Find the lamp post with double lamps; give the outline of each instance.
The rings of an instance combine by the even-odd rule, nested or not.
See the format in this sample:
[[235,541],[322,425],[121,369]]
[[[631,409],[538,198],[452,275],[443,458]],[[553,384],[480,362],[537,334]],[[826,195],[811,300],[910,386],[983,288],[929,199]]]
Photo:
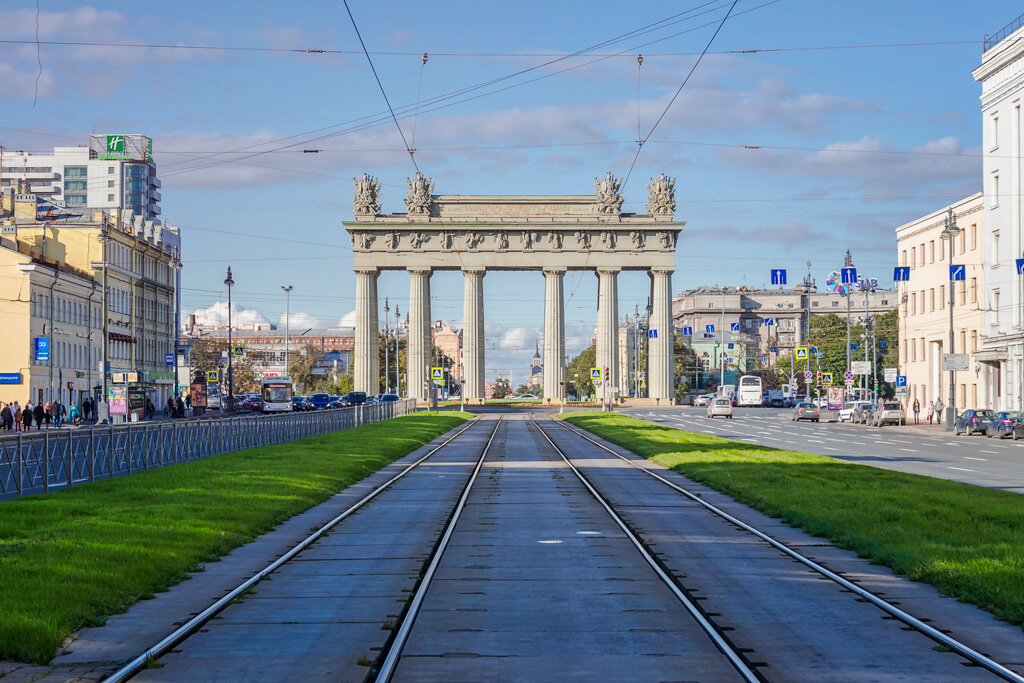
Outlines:
[[[954,238],[960,234],[960,230],[956,223],[956,219],[953,209],[949,207],[945,220],[945,224],[940,237],[948,242],[949,260],[950,264],[949,283],[949,354],[954,353],[954,330],[953,321],[954,291],[955,283],[953,265],[953,250]],[[955,393],[955,370],[949,369],[949,402],[946,408],[946,422],[945,431],[953,431],[956,418]]]
[[228,384],[228,393],[225,404],[227,413],[233,412],[234,408],[233,377],[233,366],[232,361],[234,349],[233,347],[232,326],[231,305],[231,290],[234,284],[230,267],[229,265],[224,283],[228,288],[228,336],[229,340],[228,359],[228,370],[227,374]]

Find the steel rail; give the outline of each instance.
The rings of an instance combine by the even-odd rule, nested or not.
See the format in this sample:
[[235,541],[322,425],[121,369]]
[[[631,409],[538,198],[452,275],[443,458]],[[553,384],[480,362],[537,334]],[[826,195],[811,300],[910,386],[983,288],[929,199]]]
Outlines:
[[734,525],[766,542],[779,551],[857,595],[917,631],[955,652],[973,663],[1006,680],[1015,683],[1024,683],[1023,676],[922,621],[901,609],[796,551],[783,543],[733,516],[684,488],[630,458],[616,452],[575,427],[554,418],[549,418],[567,430],[619,458],[678,492]]
[[500,425],[501,416],[495,421],[495,427],[490,436],[462,493],[442,536],[435,549],[428,566],[423,575],[385,658],[378,671],[375,681],[385,683],[391,679],[411,630],[441,559],[447,547],[477,477]]
[[645,546],[641,540],[583,474],[531,416],[531,422],[576,475],[587,489],[624,533],[650,566],[720,651],[724,654],[731,664],[748,683],[754,683],[762,680],[747,664],[742,657],[678,586],[676,582],[662,567]]
[[128,680],[146,666],[149,661],[163,655],[192,635],[219,613],[232,601],[258,582],[290,560],[317,540],[325,533],[371,501],[397,481],[461,435],[477,423],[478,419],[474,418],[464,427],[372,491],[294,546],[286,553],[263,569],[257,572],[160,641],[104,679],[104,683],[117,683]]

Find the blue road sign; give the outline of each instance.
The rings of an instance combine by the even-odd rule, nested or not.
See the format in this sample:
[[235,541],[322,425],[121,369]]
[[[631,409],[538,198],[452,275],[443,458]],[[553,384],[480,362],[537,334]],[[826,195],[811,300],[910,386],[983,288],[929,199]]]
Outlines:
[[444,378],[443,372],[443,368],[439,367],[431,367],[431,380],[443,380]]
[[818,351],[817,347],[811,347],[810,349],[810,353],[813,355],[817,356],[818,355]]
[[713,334],[715,331],[715,326],[712,324],[710,324],[705,326],[705,332],[709,334]]
[[887,348],[887,342],[885,341],[880,341],[879,344],[880,348],[884,349]]
[[798,359],[807,359],[807,347],[799,347],[795,349],[795,357]]
[[683,328],[683,335],[686,336],[692,336],[693,334],[693,329],[691,326],[687,326]]
[[764,325],[767,326],[773,326],[774,324],[774,318],[770,317],[766,317],[764,320]]
[[165,356],[165,366],[173,366],[175,363],[175,359],[174,354],[168,352]]
[[762,364],[767,364],[768,360],[768,356],[762,356],[761,359]]
[[903,387],[907,386],[907,376],[897,376],[896,381],[896,387]]
[[817,355],[817,356],[819,359],[823,359],[824,357],[824,353],[820,352]]
[[723,359],[726,364],[732,364],[734,361],[735,360],[731,357],[727,357]]
[[650,339],[653,339],[658,338],[658,333],[657,329],[652,329],[648,330],[648,335]]
[[909,281],[910,277],[910,268],[906,266],[899,266],[894,268],[894,274],[893,279],[897,282],[904,282]]
[[1016,266],[1018,274],[1024,274],[1024,258],[1020,259],[1016,259]]
[[784,269],[773,269],[771,272],[771,284],[776,285],[783,285],[787,284],[787,271]]
[[13,372],[11,373],[0,373],[0,384],[21,384],[21,372]]
[[732,343],[728,343],[727,346],[727,348],[731,350],[734,348],[734,344]]
[[738,322],[731,322],[730,325],[730,330],[733,331],[740,331],[740,323]]
[[50,341],[48,337],[36,337],[34,341],[35,359],[38,362],[48,362],[50,357]]
[[857,281],[857,269],[854,267],[845,267],[841,269],[841,284],[855,284]]
[[949,265],[950,281],[965,281],[965,266],[961,264],[959,265]]
[[219,383],[219,371],[215,370],[206,371],[207,381],[208,384],[214,384]]
[[770,348],[770,352],[773,353],[777,353],[777,347],[773,346],[771,347]]
[[858,346],[857,343],[851,343],[850,348],[851,346],[851,350],[857,350]]

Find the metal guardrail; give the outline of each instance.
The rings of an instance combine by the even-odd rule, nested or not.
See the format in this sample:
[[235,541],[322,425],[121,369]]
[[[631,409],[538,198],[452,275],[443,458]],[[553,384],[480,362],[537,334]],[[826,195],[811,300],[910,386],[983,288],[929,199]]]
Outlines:
[[138,472],[244,449],[273,445],[368,424],[415,412],[416,400],[407,399],[379,405],[274,415],[259,415],[214,419],[193,419],[62,430],[45,430],[0,438],[0,499],[35,493],[44,493],[74,485]]
[[1012,33],[1024,25],[1024,13],[1013,21],[1008,24],[995,34],[985,36],[983,44],[983,53],[996,45]]

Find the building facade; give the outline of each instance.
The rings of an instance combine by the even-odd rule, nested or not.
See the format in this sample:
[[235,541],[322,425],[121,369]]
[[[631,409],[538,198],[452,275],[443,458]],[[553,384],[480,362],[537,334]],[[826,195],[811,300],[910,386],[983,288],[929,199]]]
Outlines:
[[[949,373],[942,370],[943,353],[969,354],[969,370],[956,373],[955,397],[958,410],[969,408],[986,408],[997,404],[999,367],[996,363],[981,361],[981,339],[985,323],[985,269],[981,239],[984,234],[984,197],[979,193],[897,228],[897,263],[910,268],[910,281],[898,283],[899,299],[900,374],[907,375],[908,401],[918,400],[924,407],[941,397],[944,404],[949,405]],[[951,207],[961,233],[952,238],[952,244],[941,236]],[[964,281],[951,283],[949,268],[951,263],[965,266]],[[949,341],[950,320],[949,287],[953,284],[953,348]]]
[[448,324],[441,321],[436,321],[433,331],[433,344],[447,357],[451,359],[453,363],[449,371],[451,379],[461,383],[463,372],[462,354],[463,342],[463,330],[455,330]]
[[1021,150],[1022,140],[1021,98],[1024,93],[1024,30],[1022,16],[985,42],[981,63],[972,73],[981,84],[981,99],[983,159],[984,232],[981,237],[984,254],[985,310],[981,350],[976,358],[993,373],[990,385],[988,407],[994,409],[1021,409],[1024,404],[1024,327],[1022,283],[1014,263],[1024,248],[1022,229],[1024,178]]
[[27,191],[73,210],[102,210],[115,217],[129,212],[146,220],[156,220],[160,214],[161,186],[151,154],[151,139],[142,135],[90,135],[88,146],[56,147],[50,152],[0,151],[0,190],[23,183]]

